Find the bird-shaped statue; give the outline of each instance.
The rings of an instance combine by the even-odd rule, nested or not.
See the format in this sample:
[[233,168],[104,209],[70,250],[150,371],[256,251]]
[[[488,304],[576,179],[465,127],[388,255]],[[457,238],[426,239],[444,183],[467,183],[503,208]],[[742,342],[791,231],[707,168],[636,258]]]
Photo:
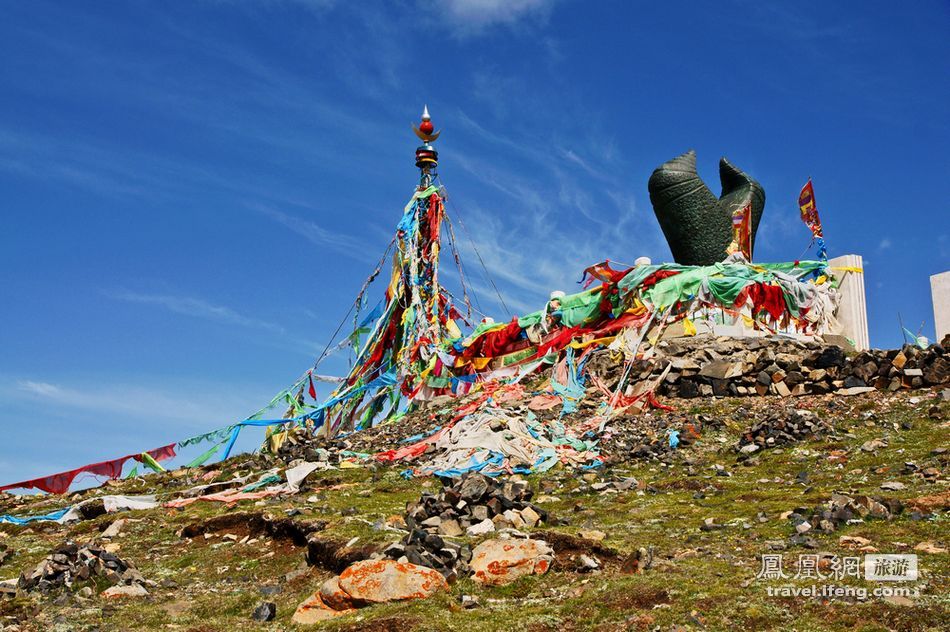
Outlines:
[[755,235],[765,206],[765,191],[758,182],[723,158],[720,162],[721,195],[718,199],[698,175],[696,167],[696,152],[691,150],[658,167],[649,178],[648,187],[653,208],[676,262],[685,265],[709,265],[723,260],[733,239],[733,213],[747,204],[751,207],[751,242],[753,250]]

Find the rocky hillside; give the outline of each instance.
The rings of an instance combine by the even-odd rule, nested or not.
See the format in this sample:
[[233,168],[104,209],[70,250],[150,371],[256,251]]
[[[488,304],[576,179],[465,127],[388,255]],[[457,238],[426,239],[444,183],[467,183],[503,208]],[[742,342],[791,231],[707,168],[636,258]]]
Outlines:
[[[644,398],[617,417],[603,418],[604,390],[590,383],[570,411],[542,392],[546,380],[433,404],[393,424],[323,443],[292,435],[277,456],[243,455],[206,467],[118,481],[66,497],[1,495],[0,513],[22,516],[44,514],[71,504],[76,520],[0,526],[0,624],[3,630],[501,630],[726,630],[730,629],[925,630],[947,629],[950,562],[947,522],[950,421],[947,356],[940,347],[854,354],[785,340],[663,340],[631,371],[634,384],[655,385],[657,409]],[[438,469],[462,452],[487,444],[506,446],[501,475]],[[586,368],[608,392],[621,380],[621,366],[606,353],[591,357]],[[916,577],[894,565],[911,558],[875,558],[881,555],[916,555]],[[477,426],[463,426],[477,411],[491,413]],[[900,581],[879,581],[876,572],[902,573]],[[550,444],[558,448],[552,460],[539,448]],[[137,501],[151,508],[118,510]]]

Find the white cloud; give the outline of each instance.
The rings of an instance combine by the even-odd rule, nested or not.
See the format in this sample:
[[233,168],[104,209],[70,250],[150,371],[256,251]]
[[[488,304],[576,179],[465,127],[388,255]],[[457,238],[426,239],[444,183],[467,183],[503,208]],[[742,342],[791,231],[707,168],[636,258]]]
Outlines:
[[128,291],[105,292],[110,297],[115,299],[133,303],[157,305],[175,313],[204,319],[222,323],[266,330],[284,334],[284,328],[277,324],[243,315],[228,307],[213,304],[201,299],[190,297],[161,294],[145,294]]
[[878,246],[878,251],[881,251],[889,249],[892,247],[892,241],[888,238],[883,238],[880,242]]
[[336,0],[285,0],[291,4],[295,4],[305,8],[319,12],[322,12],[332,8],[337,5]]
[[349,235],[327,229],[312,221],[288,214],[266,206],[258,205],[249,205],[255,210],[272,220],[282,225],[316,245],[331,248],[359,260],[370,260],[374,257],[367,254],[370,250],[364,242]]
[[[447,211],[454,222],[462,214],[491,278],[497,282],[507,304],[518,314],[542,308],[550,290],[580,291],[577,281],[585,267],[605,259],[630,262],[642,254],[658,260],[667,256],[668,248],[653,214],[639,209],[622,161],[585,154],[584,148],[557,138],[522,137],[496,134],[460,110],[457,118],[468,133],[445,160],[476,181],[449,187]],[[455,227],[470,286],[476,291],[482,303],[498,304],[465,232]],[[485,147],[500,148],[507,160],[487,159]],[[525,161],[541,169],[523,169]]]
[[[508,182],[517,193],[511,194],[515,201],[506,217],[500,217],[472,202],[456,203],[449,191],[448,213],[455,221],[462,213],[476,246],[472,245],[464,231],[456,231],[470,283],[482,302],[493,301],[493,296],[474,251],[476,247],[490,277],[498,283],[509,307],[522,314],[541,308],[551,290],[561,289],[570,293],[581,289],[576,283],[585,267],[609,257],[631,260],[642,254],[658,256],[663,248],[661,235],[652,218],[639,214],[630,198],[620,194],[610,195],[599,205],[581,195],[565,194],[561,189],[545,191],[545,182]],[[571,230],[560,220],[587,205],[581,217],[600,215],[597,222],[587,221],[581,230]],[[468,165],[481,178],[490,177],[490,170],[477,163]],[[635,242],[617,235],[635,235]],[[532,195],[521,195],[522,190]]]
[[[11,375],[0,374],[0,400],[5,403],[2,421],[8,428],[11,446],[40,446],[35,450],[8,450],[0,464],[0,482],[20,481],[81,465],[140,451],[227,426],[245,418],[270,400],[277,388],[276,384],[269,385],[189,378],[169,379],[163,376],[135,376],[135,382],[120,378],[85,373],[82,378]],[[43,444],[40,433],[19,421],[37,415],[40,410],[45,434],[59,438],[55,442]],[[236,445],[239,450],[253,449],[261,437],[261,433],[246,431]]]
[[[191,396],[173,395],[163,391],[126,384],[65,386],[48,382],[19,379],[12,386],[8,383],[5,388],[0,388],[5,397],[35,402],[40,405],[120,415],[133,419],[148,420],[152,425],[157,421],[193,422],[199,427],[213,428],[235,421],[228,417],[220,402],[229,401],[228,409],[235,406],[234,389],[216,389],[230,391],[227,395],[218,392],[217,397],[205,392]],[[253,405],[250,400],[238,405],[248,407],[244,414],[254,411],[249,409]]]
[[[446,0],[434,6],[443,10],[443,19],[461,35],[468,35],[478,33],[488,27],[503,24],[512,24],[527,18],[545,18],[556,0]],[[433,4],[424,3],[428,10],[433,10]]]

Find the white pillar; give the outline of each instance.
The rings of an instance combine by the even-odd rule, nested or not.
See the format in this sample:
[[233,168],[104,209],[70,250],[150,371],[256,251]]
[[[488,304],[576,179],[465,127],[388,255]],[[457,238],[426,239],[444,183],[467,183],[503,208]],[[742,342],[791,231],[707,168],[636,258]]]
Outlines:
[[946,335],[950,334],[950,270],[939,274],[931,275],[930,280],[936,337],[934,342],[940,343]]
[[864,273],[837,270],[834,268],[854,268],[863,270],[863,260],[861,256],[852,254],[839,256],[828,261],[831,271],[839,281],[840,302],[836,315],[841,330],[832,333],[840,334],[853,341],[857,350],[865,350],[869,348],[869,340],[864,277]]

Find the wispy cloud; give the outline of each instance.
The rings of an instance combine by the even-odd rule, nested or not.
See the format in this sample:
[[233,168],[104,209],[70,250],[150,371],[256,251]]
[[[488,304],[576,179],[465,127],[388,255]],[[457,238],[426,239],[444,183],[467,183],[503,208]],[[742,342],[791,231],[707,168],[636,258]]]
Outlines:
[[[17,379],[0,386],[4,398],[34,402],[40,405],[110,414],[133,419],[146,419],[153,423],[157,421],[193,422],[202,427],[213,428],[234,420],[222,417],[223,411],[220,401],[241,395],[233,392],[226,397],[220,393],[221,398],[195,393],[187,395],[180,393],[176,394],[129,384],[67,385],[27,379]],[[249,414],[252,405],[250,400],[244,403]]]
[[165,294],[146,294],[123,290],[105,292],[109,297],[126,302],[158,306],[175,313],[221,323],[265,330],[283,334],[285,329],[277,324],[244,315],[228,307],[214,304],[198,298]]
[[[468,36],[477,34],[492,26],[514,24],[528,18],[545,20],[548,13],[557,0],[445,0],[437,6],[441,8],[444,21],[455,30],[458,35]],[[431,4],[425,3],[426,8],[430,8]]]
[[[661,257],[669,251],[652,213],[642,211],[636,203],[636,196],[624,174],[626,167],[618,157],[586,156],[582,148],[558,138],[520,138],[518,134],[497,134],[462,111],[457,117],[469,133],[461,146],[453,149],[448,160],[484,186],[478,194],[479,204],[463,195],[473,187],[463,184],[461,196],[449,191],[448,214],[463,215],[490,277],[499,285],[509,306],[522,313],[540,308],[551,290],[578,291],[577,281],[586,266],[605,259],[631,261],[641,255]],[[493,291],[481,271],[473,246],[466,238],[459,243],[468,273],[469,281],[483,302],[494,303]],[[524,162],[531,162],[541,169],[524,169]],[[486,153],[496,157],[488,161]]]
[[[641,226],[641,219],[629,198],[621,195],[601,201],[603,221],[589,222],[583,230],[570,230],[557,218],[572,206],[589,205],[583,216],[592,214],[593,203],[581,196],[576,199],[556,191],[543,195],[544,183],[538,182],[535,189],[528,183],[519,184],[537,196],[537,207],[533,207],[529,195],[524,206],[502,218],[472,203],[464,202],[464,210],[450,198],[448,209],[451,217],[464,213],[475,246],[459,233],[459,247],[467,268],[469,279],[483,301],[492,301],[493,291],[484,277],[478,257],[483,261],[489,277],[499,283],[508,306],[520,312],[538,310],[552,289],[562,289],[569,292],[580,289],[575,283],[586,266],[609,257],[631,259],[641,254],[656,256],[662,239],[657,228],[645,225],[642,231],[633,230],[633,226]],[[636,249],[629,258],[624,256],[632,241],[617,237],[628,231],[637,237]]]
[[[174,313],[218,323],[253,329],[274,334],[261,341],[268,346],[291,351],[312,360],[324,347],[326,343],[288,331],[280,324],[246,315],[226,306],[217,305],[199,298],[166,294],[149,294],[120,290],[102,292],[107,296],[114,299],[137,304],[158,306]],[[313,318],[323,319],[314,312],[307,310]]]
[[[0,483],[19,481],[159,446],[229,425],[243,419],[269,400],[278,386],[197,379],[168,380],[158,376],[136,376],[135,381],[102,375],[73,378],[66,376],[33,376],[0,374],[0,401],[4,402],[4,421],[10,443],[23,449],[8,450],[0,462]],[[261,434],[245,431],[237,446],[239,450],[253,449]],[[42,432],[36,423],[21,423],[25,420],[42,417]],[[43,436],[56,436],[58,441],[43,442]]]
[[[264,4],[280,5],[281,4],[296,5],[306,9],[321,13],[326,11],[334,7],[338,4],[337,0],[265,0]],[[238,6],[243,3],[237,2]]]
[[879,242],[877,249],[879,251],[889,250],[892,246],[892,242],[889,238],[885,237]]
[[366,253],[372,250],[363,241],[344,233],[327,229],[313,221],[292,215],[268,206],[253,204],[249,207],[266,217],[282,225],[306,239],[315,245],[336,250],[355,259],[364,260],[373,259]]
[[[279,190],[237,177],[226,167],[191,162],[180,157],[138,152],[103,139],[91,139],[69,135],[57,136],[26,130],[15,130],[0,126],[0,171],[43,182],[58,181],[110,198],[137,198],[167,204],[193,198],[196,192],[213,190],[232,195],[236,199],[258,199],[275,203],[305,205],[292,191]],[[291,152],[294,147],[282,147],[280,138],[264,135],[256,141]],[[227,129],[220,117],[213,120],[219,128]],[[194,116],[194,108],[182,108]]]

